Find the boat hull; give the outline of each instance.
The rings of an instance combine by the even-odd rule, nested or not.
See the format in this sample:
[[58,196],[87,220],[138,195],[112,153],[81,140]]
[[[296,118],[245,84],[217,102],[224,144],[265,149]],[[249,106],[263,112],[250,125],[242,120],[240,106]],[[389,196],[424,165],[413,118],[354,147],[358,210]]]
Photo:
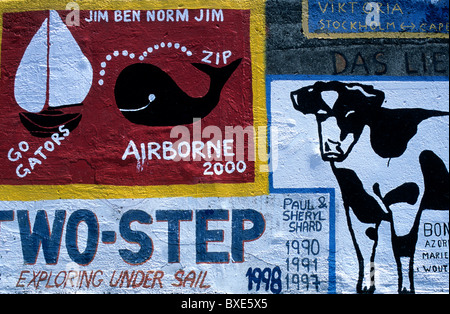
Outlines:
[[70,113],[66,114],[60,111],[53,111],[47,110],[47,111],[36,113],[23,112],[19,114],[21,122],[25,127],[33,136],[41,138],[47,138],[51,137],[54,133],[60,133],[59,127],[63,126],[71,132],[77,127],[82,117],[82,113]]

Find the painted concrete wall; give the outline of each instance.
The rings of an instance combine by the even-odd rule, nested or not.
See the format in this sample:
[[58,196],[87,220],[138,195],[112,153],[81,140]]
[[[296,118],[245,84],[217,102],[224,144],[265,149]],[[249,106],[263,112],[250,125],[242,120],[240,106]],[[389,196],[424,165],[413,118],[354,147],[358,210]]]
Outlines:
[[200,0],[155,2],[151,1],[41,1],[1,1],[0,122],[0,293],[103,293],[212,294],[219,293],[260,294],[449,293],[449,173],[448,0],[366,1],[286,0],[276,1]]

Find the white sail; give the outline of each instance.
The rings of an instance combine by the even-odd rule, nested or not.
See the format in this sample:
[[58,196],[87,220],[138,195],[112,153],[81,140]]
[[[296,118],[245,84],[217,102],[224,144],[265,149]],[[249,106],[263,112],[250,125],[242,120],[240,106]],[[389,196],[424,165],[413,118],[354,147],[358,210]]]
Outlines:
[[50,13],[50,30],[49,34],[50,38],[49,61],[50,76],[49,77],[49,107],[59,107],[82,103],[89,92],[92,84],[93,74],[93,70],[89,61],[81,50],[78,44],[56,11],[52,10]]
[[44,107],[46,102],[47,82],[47,66],[48,44],[48,18],[43,23],[28,45],[23,56],[16,73],[14,88],[14,93],[16,101],[21,108],[29,112],[40,112]]

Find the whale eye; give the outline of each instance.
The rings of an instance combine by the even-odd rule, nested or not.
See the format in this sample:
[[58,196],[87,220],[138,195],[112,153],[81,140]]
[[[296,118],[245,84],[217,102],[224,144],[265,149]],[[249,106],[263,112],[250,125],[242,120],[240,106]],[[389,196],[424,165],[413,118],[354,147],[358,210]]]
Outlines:
[[157,97],[153,94],[150,94],[148,97],[148,101],[149,99],[150,103],[154,101],[156,98]]

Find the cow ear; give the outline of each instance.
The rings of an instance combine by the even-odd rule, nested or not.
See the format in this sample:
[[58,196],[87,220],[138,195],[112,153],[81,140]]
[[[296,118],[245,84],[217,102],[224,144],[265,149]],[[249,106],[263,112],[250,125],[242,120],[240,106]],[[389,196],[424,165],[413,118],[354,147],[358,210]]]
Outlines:
[[321,96],[321,89],[316,86],[317,84],[311,86],[307,86],[300,89],[291,93],[291,98],[294,108],[304,114],[315,114],[319,109],[323,107],[323,100]]

